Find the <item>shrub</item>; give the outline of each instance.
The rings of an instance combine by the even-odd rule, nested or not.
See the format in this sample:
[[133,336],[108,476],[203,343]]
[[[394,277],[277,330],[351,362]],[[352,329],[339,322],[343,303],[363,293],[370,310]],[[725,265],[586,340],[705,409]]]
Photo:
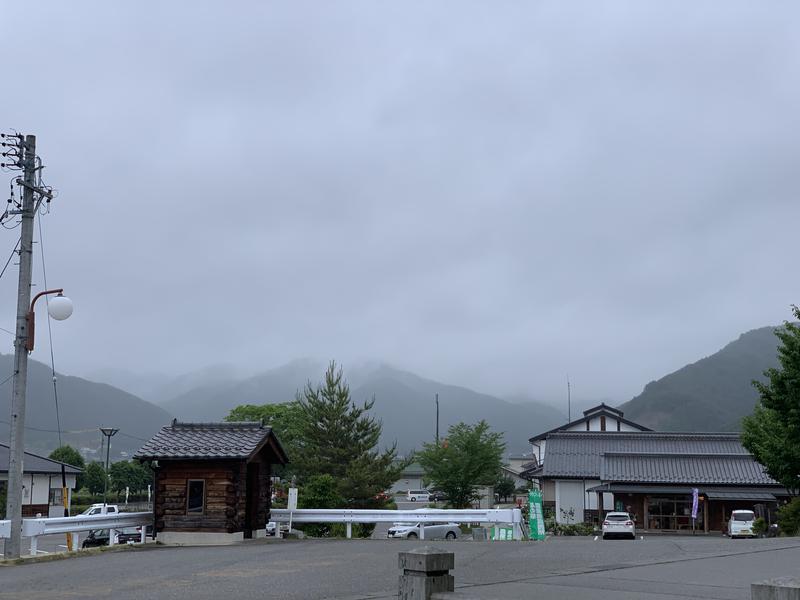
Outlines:
[[763,536],[767,530],[767,524],[764,518],[760,517],[754,520],[753,527],[753,532],[759,536]]
[[778,509],[778,523],[783,534],[790,536],[797,535],[800,530],[800,497],[795,497],[790,503],[785,505]]
[[553,535],[574,536],[585,536],[592,535],[595,531],[594,526],[590,523],[561,524],[555,523],[553,527]]

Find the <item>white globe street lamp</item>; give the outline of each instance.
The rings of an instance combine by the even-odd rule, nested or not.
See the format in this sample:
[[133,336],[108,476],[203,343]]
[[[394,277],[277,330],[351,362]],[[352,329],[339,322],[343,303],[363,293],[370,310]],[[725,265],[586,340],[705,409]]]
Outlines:
[[50,316],[54,319],[60,321],[69,318],[73,312],[73,303],[69,298],[60,293],[56,297],[50,300],[48,304],[48,311]]
[[48,311],[51,317],[59,321],[67,319],[73,313],[73,305],[71,300],[62,294],[63,288],[48,290],[38,293],[33,299],[26,319],[28,328],[25,346],[28,352],[32,351],[34,347],[35,329],[35,314],[34,307],[37,300],[42,296],[53,294],[57,294],[57,296],[49,301]]

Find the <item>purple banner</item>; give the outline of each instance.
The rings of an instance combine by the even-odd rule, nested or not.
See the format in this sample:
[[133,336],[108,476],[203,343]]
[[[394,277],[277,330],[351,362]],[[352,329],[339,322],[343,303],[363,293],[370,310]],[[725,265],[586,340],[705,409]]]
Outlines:
[[692,519],[696,519],[698,511],[698,496],[699,492],[698,488],[692,488],[692,510],[691,515]]

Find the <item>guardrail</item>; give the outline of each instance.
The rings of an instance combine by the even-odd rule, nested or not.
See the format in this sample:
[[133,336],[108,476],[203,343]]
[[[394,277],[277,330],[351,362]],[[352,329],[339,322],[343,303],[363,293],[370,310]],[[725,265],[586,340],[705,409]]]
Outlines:
[[[271,520],[277,523],[346,523],[347,538],[351,537],[352,523],[392,523],[399,522],[432,523],[448,522],[459,523],[488,523],[496,525],[512,524],[514,540],[522,539],[521,519],[521,509],[427,509],[423,508],[411,511],[355,509],[271,509]],[[424,527],[420,527],[420,539],[424,539]]]
[[[44,535],[74,533],[73,550],[78,548],[78,532],[89,531],[101,529],[118,530],[127,527],[142,526],[140,542],[145,542],[146,530],[146,525],[152,523],[153,516],[151,512],[137,512],[135,513],[120,513],[93,515],[80,515],[69,517],[43,518],[27,518],[22,521],[22,537],[31,537],[31,555],[36,555],[38,551],[38,537]],[[9,538],[11,533],[10,521],[0,521],[0,538]],[[114,544],[114,538],[110,530],[109,541],[110,546]]]

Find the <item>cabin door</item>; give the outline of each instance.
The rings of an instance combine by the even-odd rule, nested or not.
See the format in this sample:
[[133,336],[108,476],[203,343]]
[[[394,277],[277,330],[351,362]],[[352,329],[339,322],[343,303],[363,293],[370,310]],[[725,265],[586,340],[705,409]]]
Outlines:
[[257,520],[258,506],[260,494],[259,463],[249,463],[247,467],[246,497],[245,510],[245,515],[244,538],[253,538],[253,531],[257,529]]

